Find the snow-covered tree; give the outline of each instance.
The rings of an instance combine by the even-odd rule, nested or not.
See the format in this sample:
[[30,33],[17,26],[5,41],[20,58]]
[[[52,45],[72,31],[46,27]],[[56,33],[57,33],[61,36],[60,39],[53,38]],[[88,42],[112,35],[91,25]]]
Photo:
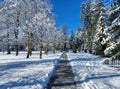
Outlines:
[[105,50],[107,45],[106,44],[102,44],[102,41],[107,38],[107,36],[104,32],[106,26],[105,21],[106,15],[106,11],[105,13],[106,9],[104,5],[102,7],[101,5],[100,11],[101,9],[99,17],[97,24],[97,28],[96,29],[94,38],[93,42],[92,46],[93,44],[92,52],[97,55],[101,55],[104,56],[104,50]]
[[81,8],[82,9],[81,12],[81,19],[84,25],[84,29],[87,30],[89,28],[91,16],[91,12],[90,8],[91,10],[92,1],[90,0],[88,0],[84,3],[82,3]]
[[[10,39],[7,39],[7,38],[12,37],[12,47],[13,45],[15,46],[16,56],[18,55],[19,47],[21,44],[25,46],[26,46],[27,50],[27,59],[32,54],[32,50],[33,46],[37,47],[38,45],[40,52],[40,58],[42,58],[42,50],[46,48],[54,48],[56,43],[55,44],[55,40],[54,36],[56,36],[57,33],[56,32],[55,22],[54,15],[52,12],[52,6],[50,3],[50,2],[43,0],[5,0],[4,3],[5,3],[2,7],[0,4],[0,12],[1,14],[0,19],[0,23],[4,24],[4,28],[6,26],[4,33],[6,33],[5,35],[6,37],[6,43],[8,43],[8,47],[10,47],[9,42],[7,42],[8,41],[10,41]],[[1,33],[3,30],[3,26],[1,26]],[[2,38],[1,35],[0,37]],[[53,37],[54,39],[52,39]]]
[[69,37],[69,40],[70,50],[72,50],[74,54],[75,53],[77,52],[76,42],[75,35],[73,31],[71,31],[71,33]]
[[67,36],[67,32],[68,28],[67,25],[62,25],[60,28],[60,35],[61,33],[60,37],[59,41],[60,39],[60,47],[61,51],[67,51],[67,38],[68,40]]
[[[97,26],[98,22],[98,20],[100,16],[101,9],[104,5],[102,1],[103,0],[96,0],[98,1],[94,0],[94,1],[89,0],[84,4],[82,5],[86,5],[85,6],[87,9],[83,9],[82,13],[82,17],[84,20],[84,24],[86,27],[83,28],[86,29],[86,39],[85,43],[86,43],[84,47],[85,47],[85,50],[86,48],[88,52],[92,53],[93,44],[93,40],[96,33]],[[86,20],[88,23],[85,22]],[[82,7],[84,8],[84,6]]]
[[14,33],[14,42],[16,54],[16,56],[18,56],[19,44],[18,39],[19,41],[19,37],[17,36],[19,36],[19,32],[21,29],[21,20],[22,20],[21,16],[24,8],[23,9],[23,4],[24,4],[23,0],[5,0],[5,6],[6,10],[7,10],[5,14],[7,13],[8,15],[13,21],[12,23],[13,29],[12,29]]
[[108,26],[105,30],[105,31],[108,36],[104,41],[104,43],[108,43],[106,50],[104,51],[107,56],[111,56],[113,60],[117,60],[115,59],[119,60],[120,58],[120,53],[119,49],[120,45],[120,4],[119,0],[118,1],[113,3],[112,5],[111,3],[110,10],[108,10]]
[[37,12],[34,17],[32,21],[33,21],[33,23],[35,26],[35,30],[37,38],[36,41],[38,44],[38,45],[40,52],[40,60],[42,57],[42,52],[44,45],[44,40],[43,40],[45,36],[47,33],[47,31],[52,29],[53,31],[53,28],[54,24],[52,23],[53,21],[51,17],[52,17],[52,12],[51,11],[52,7],[51,7],[50,3],[49,3],[45,1],[41,1],[35,0],[36,2],[36,12]]
[[30,55],[31,57],[32,53],[32,49],[34,41],[34,34],[35,36],[34,31],[35,30],[34,25],[32,21],[33,16],[34,17],[35,13],[34,9],[35,10],[34,6],[35,6],[34,2],[31,0],[25,0],[24,3],[24,8],[28,8],[23,10],[22,21],[23,29],[22,27],[23,31],[24,36],[23,34],[24,38],[23,36],[24,39],[24,43],[25,43],[27,47],[26,46],[27,50],[27,57],[28,59]]
[[79,52],[84,50],[85,40],[85,33],[84,29],[82,29],[78,27],[75,37],[76,39],[76,43],[77,49]]
[[[11,50],[11,42],[12,38],[11,33],[13,28],[12,27],[13,21],[9,13],[11,13],[9,11],[10,7],[6,5],[9,5],[7,4],[3,4],[3,6],[0,11],[1,15],[0,24],[1,22],[1,36],[0,36],[2,39],[2,43],[3,41],[2,45],[7,46],[5,47],[1,46],[4,48],[6,48],[7,52],[7,54],[10,54],[11,52],[10,48]],[[3,50],[4,50],[4,49],[3,48]]]

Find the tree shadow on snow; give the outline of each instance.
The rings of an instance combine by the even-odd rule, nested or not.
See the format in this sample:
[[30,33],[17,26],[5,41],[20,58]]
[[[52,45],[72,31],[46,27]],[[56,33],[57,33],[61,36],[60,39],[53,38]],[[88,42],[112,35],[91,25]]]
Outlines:
[[[5,89],[14,87],[27,86],[28,85],[29,86],[34,85],[41,84],[45,86],[47,85],[46,82],[47,81],[41,80],[40,76],[41,77],[39,74],[40,74],[44,75],[45,73],[45,72],[40,70],[40,71],[33,74],[34,75],[26,76],[24,78],[24,75],[20,77],[20,79],[16,81],[11,81],[2,85],[0,83],[0,89]],[[21,68],[20,69],[27,67],[25,66],[36,65],[42,64],[40,65],[44,64],[42,65],[49,65],[50,63],[51,62],[55,64],[57,63],[59,59],[49,60],[45,59],[45,60],[30,61],[23,61],[15,62],[5,63],[4,65],[0,65],[0,71],[6,71],[6,72],[12,69],[14,69],[18,70],[16,69],[20,70],[17,68]],[[1,73],[0,76],[1,77],[6,74],[1,72],[0,73]],[[2,81],[1,79],[0,81]]]
[[4,63],[4,65],[0,65],[0,71],[6,71],[10,69],[24,68],[25,67],[30,65],[34,65],[32,64],[37,65],[43,63],[51,62],[55,62],[59,59],[50,60],[44,59],[46,60],[42,60],[32,61],[22,61],[14,62]]
[[[57,89],[67,86],[69,88],[71,86],[78,85],[76,84],[81,84],[85,82],[89,82],[91,80],[102,79],[111,78],[120,77],[120,74],[112,74],[114,75],[110,74],[112,75],[105,75],[99,76],[89,77],[83,80],[79,81],[68,82],[60,83],[56,83],[53,85],[51,86],[56,87],[58,87],[55,89],[59,88]],[[52,88],[47,88],[50,89]]]

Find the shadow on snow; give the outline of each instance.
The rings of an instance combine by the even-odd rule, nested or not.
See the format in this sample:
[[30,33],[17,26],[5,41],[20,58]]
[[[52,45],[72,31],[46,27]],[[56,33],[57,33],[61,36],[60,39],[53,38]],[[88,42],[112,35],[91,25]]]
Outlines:
[[[2,85],[0,83],[0,89],[7,89],[9,86],[9,88],[22,86],[33,85],[41,84],[45,86],[47,85],[46,81],[44,81],[40,80],[41,75],[40,77],[39,74],[43,74],[45,73],[41,73],[44,71],[40,71],[38,72],[37,72],[33,75],[27,76],[23,77],[25,76],[21,76],[21,78],[19,80],[15,81],[11,81],[7,83]],[[50,62],[56,64],[57,63],[59,59],[49,60],[45,59],[45,60],[30,61],[25,61],[15,62],[5,63],[2,65],[0,65],[0,72],[1,70],[0,77],[1,77],[7,73],[7,71],[11,70],[12,69],[18,69],[19,71],[18,67],[19,68],[21,69],[27,67],[25,66],[36,65],[42,64],[40,65],[44,64],[42,65],[50,65]],[[4,72],[3,74],[2,71],[6,71],[6,73]],[[53,70],[52,72],[54,72]]]

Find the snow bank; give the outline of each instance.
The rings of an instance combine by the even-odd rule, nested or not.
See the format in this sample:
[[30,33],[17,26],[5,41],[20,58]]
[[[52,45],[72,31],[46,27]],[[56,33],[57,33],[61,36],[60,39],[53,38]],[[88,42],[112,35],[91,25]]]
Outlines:
[[77,85],[77,89],[119,89],[120,87],[120,83],[119,85],[120,79],[120,71],[117,71],[119,70],[112,67],[107,66],[102,64],[102,61],[106,59],[105,58],[101,58],[97,56],[94,56],[90,54],[86,53],[79,53],[75,54],[71,53],[68,53],[69,58],[70,62],[71,65],[75,76],[75,80]]

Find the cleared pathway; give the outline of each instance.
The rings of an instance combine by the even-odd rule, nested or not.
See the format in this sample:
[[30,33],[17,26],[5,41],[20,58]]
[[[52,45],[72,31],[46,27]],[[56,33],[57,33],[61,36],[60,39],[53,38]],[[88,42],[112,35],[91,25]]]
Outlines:
[[57,68],[56,74],[50,79],[50,83],[48,85],[47,89],[76,89],[76,85],[74,79],[74,75],[72,71],[72,69],[70,65],[68,60],[63,58],[64,59],[61,59],[59,64]]

